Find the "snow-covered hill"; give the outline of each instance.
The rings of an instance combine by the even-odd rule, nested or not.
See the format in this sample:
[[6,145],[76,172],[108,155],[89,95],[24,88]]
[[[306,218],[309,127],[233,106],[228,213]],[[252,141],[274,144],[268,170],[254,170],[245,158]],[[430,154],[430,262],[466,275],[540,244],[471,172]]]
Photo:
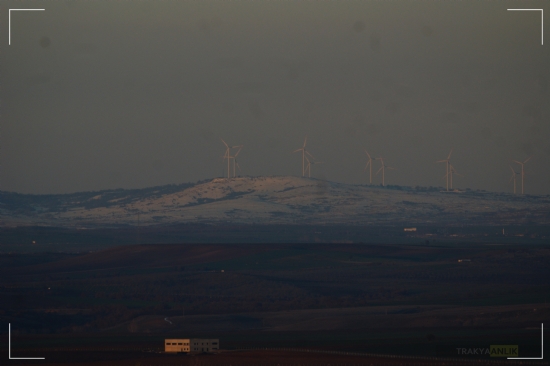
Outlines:
[[0,193],[0,222],[1,226],[42,225],[69,227],[136,225],[147,225],[206,222],[214,223],[275,224],[346,224],[350,225],[421,224],[469,225],[474,224],[550,224],[550,196],[520,196],[471,191],[461,192],[443,192],[433,189],[415,189],[400,187],[389,187],[349,185],[313,179],[283,176],[279,177],[260,177],[218,178],[193,185],[167,186],[136,190],[118,190],[79,193],[67,195],[20,195],[9,193]]

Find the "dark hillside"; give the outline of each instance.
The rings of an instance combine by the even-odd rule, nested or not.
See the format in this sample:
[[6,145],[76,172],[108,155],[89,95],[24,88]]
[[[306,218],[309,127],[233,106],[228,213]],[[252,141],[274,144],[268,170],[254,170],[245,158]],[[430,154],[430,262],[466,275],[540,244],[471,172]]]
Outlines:
[[184,190],[195,185],[197,183],[183,183],[143,188],[141,189],[116,189],[97,191],[78,192],[67,194],[51,194],[45,195],[27,194],[23,194],[12,192],[0,191],[0,209],[11,211],[18,214],[28,214],[50,212],[62,212],[75,207],[82,207],[86,209],[91,209],[99,207],[108,207],[126,205],[141,199],[150,198],[156,198]]

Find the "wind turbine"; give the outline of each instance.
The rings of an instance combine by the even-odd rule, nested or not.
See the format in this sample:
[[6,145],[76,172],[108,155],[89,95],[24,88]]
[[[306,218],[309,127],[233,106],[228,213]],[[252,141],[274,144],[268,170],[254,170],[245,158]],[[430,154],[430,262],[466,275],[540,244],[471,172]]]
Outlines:
[[513,179],[513,193],[516,194],[516,178],[519,173],[515,172],[515,170],[511,167],[513,166],[509,166],[512,172],[512,176],[509,181],[510,183]]
[[365,148],[365,150],[364,150],[368,157],[368,161],[364,169],[365,172],[368,166],[369,168],[369,184],[372,184],[372,159],[369,153],[368,153]]
[[376,158],[376,160],[380,160],[381,162],[381,168],[377,171],[376,176],[381,170],[382,172],[382,185],[385,186],[385,168],[392,170],[396,170],[394,168],[387,166],[386,166],[382,157],[378,157],[380,158]]
[[[232,177],[231,176],[230,171],[231,173],[230,166],[231,168],[230,161],[232,158],[233,160],[233,177],[237,176],[236,175],[235,169],[235,165],[239,165],[237,164],[235,159],[236,157],[240,152],[244,145],[229,146],[222,138],[221,140],[224,144],[226,147],[226,151],[223,157],[224,161],[226,158],[228,161],[228,165],[227,169],[228,173],[228,178]],[[231,149],[238,149],[235,155],[231,157]]]
[[304,142],[303,147],[292,152],[295,153],[301,151],[302,151],[302,177],[306,176],[305,175],[306,168],[305,165],[306,154],[310,156],[313,160],[314,158],[306,149],[307,137],[306,135]]
[[447,178],[446,181],[446,190],[449,191],[449,173],[450,159],[453,149],[451,149],[451,150],[447,158],[448,159],[436,161],[436,163],[446,163],[446,173],[445,177]]
[[521,171],[522,187],[521,192],[522,190],[522,196],[524,193],[524,164],[528,162],[532,157],[532,156],[528,158],[525,161],[521,162],[520,162],[516,160],[512,160],[512,161],[521,165]]
[[311,165],[320,164],[324,163],[322,162],[310,161],[308,157],[306,157],[307,162],[306,169],[305,169],[308,173],[308,177],[311,178]]
[[227,143],[222,139],[221,140],[224,144],[226,147],[226,151],[224,156],[223,157],[224,161],[226,158],[228,161],[228,165],[227,170],[228,174],[228,178],[230,178],[230,159],[233,158],[230,154],[230,149],[231,149]]
[[241,172],[241,169],[237,161],[236,160],[237,157],[244,145],[239,145],[237,146],[233,146],[232,148],[238,149],[234,156],[233,157],[233,163],[234,161],[233,168],[233,173],[234,173],[233,177],[237,176],[236,175],[235,164],[239,169]]

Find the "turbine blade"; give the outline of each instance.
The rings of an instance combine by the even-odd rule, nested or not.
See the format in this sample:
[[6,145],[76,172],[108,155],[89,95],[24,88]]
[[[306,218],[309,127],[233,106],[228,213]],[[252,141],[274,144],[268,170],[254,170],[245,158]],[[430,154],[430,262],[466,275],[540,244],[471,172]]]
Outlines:
[[516,160],[512,160],[512,161],[521,165],[523,164],[523,163]]
[[367,151],[366,149],[364,150],[367,155],[369,158],[370,159],[372,159],[370,155]]
[[306,150],[305,149],[305,153],[311,157],[312,159],[316,159],[312,156],[314,155],[312,155]]
[[451,149],[449,154],[447,158],[447,160],[450,160],[451,155],[453,151],[453,149]]
[[307,141],[307,136],[306,134],[303,146],[303,148],[305,148]]
[[227,143],[222,139],[221,140],[228,149],[229,149],[229,147]]
[[381,170],[385,167],[381,167],[376,173],[375,175],[378,175],[380,171],[383,171]]
[[528,158],[523,162],[524,164],[530,160],[533,156],[531,156]]
[[303,150],[303,148],[299,148],[301,149],[298,149],[292,152],[295,153]]

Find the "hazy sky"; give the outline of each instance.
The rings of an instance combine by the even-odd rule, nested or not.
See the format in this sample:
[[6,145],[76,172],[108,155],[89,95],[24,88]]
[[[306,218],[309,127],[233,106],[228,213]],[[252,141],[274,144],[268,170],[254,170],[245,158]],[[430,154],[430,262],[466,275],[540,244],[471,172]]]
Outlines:
[[[549,1],[352,1],[261,0],[251,1],[62,1],[36,1],[2,1],[0,9],[0,189],[25,193],[61,193],[112,188],[133,188],[201,180],[223,175],[223,139],[233,145],[244,144],[239,161],[243,175],[301,175],[301,156],[293,153],[308,135],[308,149],[322,164],[313,166],[313,176],[339,182],[367,183],[365,148],[374,156],[383,156],[394,171],[386,171],[386,184],[444,186],[445,165],[434,163],[454,149],[451,162],[462,177],[454,177],[455,187],[511,192],[509,159],[523,160],[534,155],[526,165],[526,193],[550,194],[550,34],[546,31],[547,45],[541,46],[541,12],[509,12],[507,8],[545,8],[550,15]],[[12,12],[12,46],[8,46],[8,8],[46,8],[44,12]]]

